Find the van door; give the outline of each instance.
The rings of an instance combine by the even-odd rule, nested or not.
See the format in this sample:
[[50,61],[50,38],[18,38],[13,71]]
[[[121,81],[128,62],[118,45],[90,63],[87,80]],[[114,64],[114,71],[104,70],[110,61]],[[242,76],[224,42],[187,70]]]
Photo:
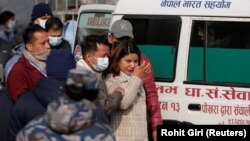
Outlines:
[[154,71],[161,110],[162,117],[165,123],[173,122],[179,124],[250,124],[249,115],[250,117],[250,108],[249,104],[250,96],[250,74],[250,63],[249,58],[250,54],[249,37],[250,19],[244,18],[201,17],[179,16],[174,16],[126,15],[121,17],[128,20],[132,23],[134,30],[134,34],[135,40],[141,50],[146,56],[150,58]]

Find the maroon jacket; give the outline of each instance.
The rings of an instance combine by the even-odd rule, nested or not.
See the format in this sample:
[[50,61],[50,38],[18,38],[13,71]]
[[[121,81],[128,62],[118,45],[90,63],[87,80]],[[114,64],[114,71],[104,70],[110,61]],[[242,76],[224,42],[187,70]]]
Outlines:
[[38,71],[35,67],[31,65],[29,61],[22,55],[19,59],[15,64],[11,70],[8,76],[7,81],[7,89],[10,96],[14,102],[15,102],[20,95],[34,87],[34,86],[40,78],[45,77],[42,73]]
[[[154,73],[152,67],[149,69],[151,69],[150,73],[146,76],[143,83],[146,94],[146,100],[147,112],[150,120],[151,126],[151,127],[153,130],[157,128],[157,125],[161,125],[162,123],[162,119],[161,115],[159,102],[158,99],[158,95],[155,83],[154,77]],[[149,59],[144,55],[142,53],[140,62],[142,63],[144,60],[146,64],[149,63],[151,64]]]

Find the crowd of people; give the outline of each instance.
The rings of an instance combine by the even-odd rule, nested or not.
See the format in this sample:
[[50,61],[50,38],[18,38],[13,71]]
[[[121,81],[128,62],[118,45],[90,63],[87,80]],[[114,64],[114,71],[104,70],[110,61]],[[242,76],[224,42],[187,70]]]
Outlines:
[[133,32],[133,28],[130,22],[126,20],[118,20],[111,25],[110,32],[106,35],[87,35],[80,44],[83,58],[75,60],[70,42],[63,38],[64,30],[64,25],[60,19],[54,16],[48,4],[42,3],[34,5],[31,16],[31,21],[23,33],[23,43],[14,47],[13,46],[15,19],[15,15],[9,11],[3,12],[0,16],[0,44],[1,58],[0,63],[2,67],[1,78],[0,96],[1,114],[0,120],[1,124],[0,133],[1,140],[6,141],[60,141],[65,140],[83,141],[87,140],[104,141],[146,141],[148,140],[157,141],[157,126],[162,124],[160,109],[157,92],[154,80],[154,73],[150,61],[145,55],[141,53],[134,40]]

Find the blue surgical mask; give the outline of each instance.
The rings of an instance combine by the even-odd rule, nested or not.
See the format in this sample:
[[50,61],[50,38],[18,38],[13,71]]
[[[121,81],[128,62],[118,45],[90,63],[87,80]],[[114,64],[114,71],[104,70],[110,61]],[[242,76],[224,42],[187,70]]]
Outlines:
[[47,20],[39,19],[38,18],[39,23],[38,23],[41,27],[45,29],[45,25]]
[[109,61],[108,57],[100,58],[99,56],[97,59],[97,64],[93,64],[94,69],[99,72],[104,71],[106,68],[107,70],[108,64],[109,66]]
[[62,36],[58,37],[55,37],[49,36],[49,43],[51,46],[55,46],[59,45],[62,41]]

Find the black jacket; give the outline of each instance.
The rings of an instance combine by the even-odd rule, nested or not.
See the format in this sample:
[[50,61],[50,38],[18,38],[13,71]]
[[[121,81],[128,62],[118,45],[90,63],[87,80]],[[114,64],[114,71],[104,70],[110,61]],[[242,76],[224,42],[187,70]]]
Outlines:
[[67,41],[64,39],[62,39],[62,41],[59,45],[55,46],[50,45],[51,47],[51,49],[65,49],[71,52],[71,46],[68,41]]
[[38,81],[38,82],[34,89],[30,91],[23,94],[17,101],[14,106],[13,112],[11,116],[10,123],[8,131],[8,140],[11,141],[15,141],[16,135],[20,130],[22,128],[30,121],[36,117],[45,113],[46,111],[47,105],[58,97],[63,95],[63,92],[64,82],[49,78],[43,78]]
[[[45,113],[46,111],[47,105],[54,100],[58,98],[64,94],[64,87],[65,81],[60,81],[50,78],[41,78],[38,82],[34,89],[28,92],[23,94],[17,101],[14,106],[13,112],[11,116],[10,123],[8,130],[8,141],[15,141],[16,136],[19,131],[30,121],[36,117],[41,115]],[[104,113],[104,111],[98,104],[97,107],[97,120],[100,120],[101,122],[108,123],[108,121]]]
[[0,140],[2,141],[6,141],[7,137],[7,130],[9,126],[9,121],[13,107],[13,104],[8,95],[6,90],[1,86],[0,87],[0,126],[1,124],[0,129]]

